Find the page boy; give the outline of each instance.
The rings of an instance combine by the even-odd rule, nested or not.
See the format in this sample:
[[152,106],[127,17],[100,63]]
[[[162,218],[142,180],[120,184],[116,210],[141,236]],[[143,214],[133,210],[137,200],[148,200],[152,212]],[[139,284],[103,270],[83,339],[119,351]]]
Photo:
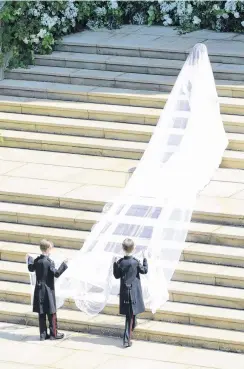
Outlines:
[[[40,244],[41,255],[34,260],[31,256],[28,256],[28,271],[36,273],[36,284],[34,293],[33,308],[33,312],[37,312],[39,314],[39,318],[40,340],[43,341],[50,338],[51,340],[58,339],[62,339],[65,335],[57,332],[57,327],[56,306],[54,278],[58,278],[67,268],[67,264],[68,260],[62,263],[58,269],[56,269],[53,261],[49,257],[50,254],[54,246],[52,242],[43,239]],[[46,315],[49,321],[50,335],[47,334]]]
[[148,265],[147,260],[144,256],[143,265],[135,258],[132,255],[135,248],[134,241],[128,238],[123,241],[122,246],[125,256],[118,261],[114,261],[113,270],[114,276],[116,279],[120,279],[120,314],[124,315],[126,316],[125,323],[125,328],[123,342],[124,347],[131,347],[131,336],[132,332],[136,326],[136,315],[145,311],[145,308],[142,293],[140,277],[140,274],[147,274],[148,270]]

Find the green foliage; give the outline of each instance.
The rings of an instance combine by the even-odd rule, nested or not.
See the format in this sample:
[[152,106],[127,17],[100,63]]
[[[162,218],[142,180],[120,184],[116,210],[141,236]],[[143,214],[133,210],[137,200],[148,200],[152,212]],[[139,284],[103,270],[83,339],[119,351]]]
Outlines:
[[7,51],[12,50],[13,54],[10,65],[13,67],[26,65],[33,62],[34,58],[34,53],[46,54],[51,52],[57,40],[64,35],[74,30],[76,23],[77,11],[73,2],[67,1],[7,1],[0,12],[0,19],[2,26],[2,37],[1,41],[2,47],[2,52],[6,53]]
[[[11,50],[13,55],[10,62],[10,67],[25,66],[34,62],[34,53],[47,54],[52,52],[55,46],[64,35],[86,28],[93,30],[97,30],[104,27],[111,29],[119,28],[122,24],[139,24],[171,26],[178,27],[179,33],[184,33],[204,28],[212,29],[221,32],[244,32],[244,1],[204,1],[200,0],[192,1],[117,1],[113,0],[107,1],[77,1],[69,0],[67,1],[6,1],[0,12],[0,21],[2,25],[0,36],[1,52],[6,53]],[[3,57],[0,57],[0,63],[3,63]]]

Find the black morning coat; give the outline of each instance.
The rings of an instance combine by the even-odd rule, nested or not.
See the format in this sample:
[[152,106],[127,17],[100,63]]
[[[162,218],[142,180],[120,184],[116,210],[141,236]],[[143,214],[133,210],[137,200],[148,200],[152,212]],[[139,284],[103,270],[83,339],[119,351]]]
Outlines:
[[33,311],[41,314],[47,313],[48,314],[52,314],[56,313],[56,304],[54,278],[58,278],[67,268],[66,264],[63,262],[57,270],[54,263],[47,255],[41,255],[34,260],[31,256],[28,259],[28,271],[36,273],[36,284],[34,293],[33,306]]
[[145,257],[143,261],[143,265],[135,258],[131,256],[126,256],[113,264],[113,273],[115,278],[118,279],[120,278],[120,314],[125,315],[130,314],[130,309],[129,304],[132,304],[133,315],[136,315],[145,311],[145,308],[142,293],[141,283],[140,278],[140,274],[147,274],[148,270],[148,263]]

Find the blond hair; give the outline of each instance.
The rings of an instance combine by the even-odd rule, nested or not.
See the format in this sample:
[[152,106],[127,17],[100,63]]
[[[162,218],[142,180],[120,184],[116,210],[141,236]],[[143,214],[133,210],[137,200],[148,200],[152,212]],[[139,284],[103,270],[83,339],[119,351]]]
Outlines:
[[132,253],[135,247],[134,241],[132,240],[133,239],[127,238],[123,241],[122,246],[122,247],[125,253],[129,254]]
[[40,250],[43,252],[48,252],[46,251],[54,246],[54,244],[52,242],[45,239],[44,239],[40,241]]

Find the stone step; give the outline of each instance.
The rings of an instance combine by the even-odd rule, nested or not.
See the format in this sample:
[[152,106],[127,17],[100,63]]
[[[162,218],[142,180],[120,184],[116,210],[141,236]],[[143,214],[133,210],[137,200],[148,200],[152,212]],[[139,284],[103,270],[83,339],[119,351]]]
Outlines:
[[210,244],[192,243],[188,242],[181,256],[181,260],[192,262],[222,265],[242,267],[244,266],[244,249],[234,247],[222,246]]
[[[31,151],[31,157],[29,149],[11,148],[0,147],[0,154],[1,166],[0,175],[8,176],[9,174],[13,175],[13,169],[26,165],[42,165],[46,173],[48,168],[55,168],[56,170],[69,167],[73,170],[90,170],[94,171],[101,170],[104,174],[109,171],[111,175],[115,174],[117,179],[120,176],[131,174],[131,168],[136,168],[138,161],[126,159],[103,157],[98,157],[87,155],[60,153],[50,154],[49,152],[34,150]],[[231,169],[231,166],[240,165],[244,158],[244,154],[241,152],[227,150],[223,156],[223,164],[229,168],[218,168],[214,174],[212,179],[213,181],[224,182],[220,186],[232,186],[234,182],[238,186],[244,183],[244,171],[239,169]],[[229,197],[235,194],[239,188],[231,190],[226,196],[221,194],[221,197]],[[110,196],[105,199],[105,202],[110,201]],[[84,182],[96,184],[96,181],[92,182],[86,181]],[[112,194],[113,192],[110,182],[109,186]],[[56,178],[47,177],[51,180],[56,180]],[[33,178],[46,179],[39,176]],[[98,179],[97,172],[94,178]],[[87,176],[81,176],[86,180]],[[218,191],[215,196],[220,195]],[[2,179],[1,184],[5,183]],[[96,198],[95,193],[92,197]]]
[[[240,352],[244,352],[244,333],[227,329],[220,329],[198,326],[190,324],[181,324],[166,322],[152,321],[148,321],[144,319],[138,319],[138,325],[133,334],[134,339],[148,340],[152,341],[208,348],[226,351]],[[100,314],[95,318],[91,318],[82,312],[65,309],[59,310],[59,325],[60,329],[79,331],[97,334],[118,336],[122,337],[124,326],[124,317],[115,316],[111,316]],[[32,313],[29,306],[22,304],[15,304],[8,302],[2,302],[0,306],[0,317],[1,321],[32,325],[38,325],[37,314]],[[239,322],[241,319],[236,318]]]
[[67,117],[105,121],[119,122],[126,123],[124,122],[150,125],[154,125],[157,123],[161,110],[157,109],[127,106],[126,109],[122,106],[112,105],[77,102],[70,102],[54,100],[50,100],[31,98],[7,96],[0,95],[0,111],[25,114],[29,114],[60,117]]
[[[228,266],[239,267],[244,267],[244,249],[234,247],[222,246],[211,244],[206,244],[186,242],[185,247],[181,256],[181,261],[200,263]],[[10,261],[22,263],[25,263],[26,254],[39,254],[39,249],[38,245],[24,243],[0,241],[0,259],[4,261]],[[54,248],[54,254],[61,255],[65,257],[72,258],[74,257],[77,250],[62,248]]]
[[[178,60],[160,59],[152,58],[132,57],[92,54],[87,54],[55,51],[51,54],[47,55],[35,55],[35,65],[42,66],[69,68],[107,71],[130,73],[177,76],[185,62]],[[212,63],[212,68],[216,79],[229,80],[235,80],[239,81],[244,80],[244,65],[216,63]]]
[[84,241],[88,234],[88,232],[84,231],[73,230],[47,227],[36,226],[21,224],[17,224],[0,222],[0,240],[5,241],[17,242],[21,242],[33,244],[39,244],[40,240],[44,238],[51,239],[57,247],[62,247],[74,249],[79,249],[83,246]]
[[[146,90],[162,92],[170,92],[176,80],[177,76],[152,74],[128,73],[101,70],[79,69],[63,67],[45,66],[33,66],[33,65],[26,68],[22,68],[12,69],[5,72],[5,78],[12,80],[36,81],[60,83],[70,85],[83,85],[100,87],[139,90]],[[222,72],[217,75],[222,77],[221,79],[217,79],[216,83],[219,94],[226,96],[236,96],[242,90],[242,97],[243,95],[243,87],[242,82],[244,78],[244,74],[234,75],[235,79],[230,74]]]
[[11,79],[35,81],[50,82],[79,85],[84,85],[106,87],[136,89],[134,90],[146,89],[154,91],[171,91],[172,88],[176,80],[176,76],[149,75],[145,74],[127,73],[118,72],[82,69],[42,66],[29,66],[27,69],[23,68],[12,69],[5,72],[6,79]]
[[[154,127],[147,125],[132,124],[111,122],[91,120],[55,117],[32,115],[24,114],[26,115],[11,113],[6,113],[0,112],[0,128],[3,129],[43,133],[51,133],[76,136],[122,140],[128,141],[149,142],[154,129]],[[244,124],[243,126],[243,133],[244,131]]]
[[[174,273],[172,281],[184,282],[188,282],[208,285],[228,287],[244,289],[244,276],[242,268],[218,265],[199,263],[180,261]],[[27,283],[29,282],[29,274],[26,268],[26,265],[22,263],[11,262],[7,261],[0,261],[0,279],[2,280]]]
[[[83,85],[77,85],[61,83],[34,81],[9,79],[0,80],[0,94],[7,96],[13,96],[32,97],[44,99],[52,99],[70,101],[75,101],[97,103],[102,103],[119,105],[158,108],[162,108],[169,95],[166,93],[158,91],[127,89],[123,89],[108,87],[102,87]],[[217,90],[220,97],[231,97],[236,98],[244,96],[243,85],[241,82],[232,82],[231,84],[224,81],[217,81]]]
[[[38,115],[20,114],[4,112],[0,112],[0,129],[23,131],[42,133],[52,133],[65,135],[112,139],[127,141],[149,142],[154,130],[154,126],[143,124],[133,124],[104,121],[55,117]],[[232,141],[230,148],[232,150],[237,150],[241,147],[242,139],[241,133],[244,133],[244,117],[241,117],[222,115],[223,121],[226,132],[233,134],[229,136],[229,140]]]
[[[157,311],[154,315],[147,308],[145,313],[141,314],[141,317],[145,319],[150,319],[154,321],[166,321],[176,323],[204,326],[225,329],[230,329],[238,331],[244,331],[243,321],[244,319],[244,311],[236,309],[221,308],[212,306],[199,305],[169,301],[167,301],[162,308]],[[4,281],[0,281],[0,292],[1,300],[5,302],[5,303],[10,302],[30,304],[30,286],[26,284],[19,284],[14,282]],[[118,315],[118,300],[115,296],[109,300],[109,301],[103,312],[105,315]],[[78,310],[73,300],[66,300],[64,307],[71,309],[75,312]],[[227,288],[227,290],[232,290]]]
[[[105,139],[89,137],[63,135],[47,133],[28,132],[27,136],[25,131],[7,130],[1,130],[1,137],[0,146],[4,147],[8,147],[32,149],[48,151],[73,153],[87,155],[115,157],[136,160],[141,158],[147,146],[147,143],[141,142],[126,141],[111,139]],[[229,141],[228,149],[235,151],[244,151],[244,134],[227,134]]]
[[[0,147],[1,174],[7,174],[11,169],[16,168],[24,164],[49,165],[53,167],[68,167],[76,169],[90,169],[96,171],[100,170],[118,174],[122,173],[127,174],[131,168],[137,165],[138,161],[126,159],[112,158],[106,158],[75,154],[59,153],[52,154],[51,156],[49,152],[34,150],[32,150],[30,157],[30,151],[27,149],[6,148]],[[219,175],[224,178],[225,181],[228,181],[228,176],[224,174],[225,169],[218,169]],[[242,182],[242,171],[238,170],[234,170],[231,174],[235,174]],[[244,174],[243,176],[243,184],[244,182]]]
[[236,169],[244,169],[244,161],[243,163],[244,157],[244,153],[242,152],[233,151],[229,150],[226,150],[223,156],[222,160],[221,167],[225,168]]
[[133,159],[140,159],[148,144],[141,142],[136,142],[104,139],[96,138],[53,134],[29,132],[27,136],[25,131],[21,131],[1,130],[1,138],[0,145],[3,147],[10,147],[32,149],[48,151],[73,153],[87,155],[103,156]]
[[[184,61],[187,57],[191,49],[196,42],[194,39],[179,39],[179,36],[175,37],[161,37],[135,34],[132,40],[132,35],[121,37],[121,35],[111,35],[104,37],[96,34],[90,35],[88,31],[73,35],[65,36],[60,44],[54,48],[58,51],[73,53],[92,54],[119,56],[159,59],[180,60]],[[208,41],[207,44],[209,57],[211,62],[225,64],[244,64],[244,57],[239,47],[233,47],[226,51],[226,41],[222,41],[216,48],[216,41]],[[203,42],[207,39],[199,39],[199,42]],[[238,42],[235,42],[235,46]]]
[[[0,220],[1,222],[52,227],[59,228],[90,231],[93,225],[100,220],[102,214],[90,210],[88,211],[40,206],[27,205],[16,203],[0,202]],[[244,201],[235,199],[200,196],[197,200],[195,208],[193,213],[192,220],[198,222],[214,222],[220,225],[226,224],[227,225],[244,226],[244,217],[243,213]]]
[[[186,304],[192,304],[196,306],[196,310],[200,306],[207,307],[216,307],[232,309],[232,316],[235,316],[236,311],[241,310],[243,311],[244,303],[244,296],[243,289],[217,286],[194,283],[171,281],[169,288],[169,301]],[[30,285],[25,283],[19,283],[0,280],[0,291],[1,301],[6,300],[4,301],[19,302],[29,304],[30,302]],[[117,304],[118,302],[116,297],[109,299],[109,306],[106,307],[105,311],[109,314],[118,314]],[[73,310],[77,308],[72,300],[66,300],[65,305]],[[147,315],[149,318],[153,316],[149,314]],[[26,283],[30,283],[28,279]]]
[[[0,257],[1,261],[15,262],[20,263],[26,263],[26,254],[35,254],[38,256],[40,253],[39,245],[35,244],[24,243],[16,242],[12,242],[0,241]],[[76,253],[80,251],[79,250],[61,247],[54,247],[53,251],[53,255],[58,257],[61,259],[69,258],[68,259],[74,258]]]
[[233,316],[237,308],[238,309],[243,310],[244,304],[244,294],[243,289],[200,284],[194,283],[172,281],[170,285],[169,293],[170,301],[185,303],[189,303],[197,305],[211,306],[214,307],[228,308],[233,309]]
[[[206,305],[208,302],[208,296],[206,298],[205,305],[173,301],[171,299],[165,303],[163,307],[154,314],[147,308],[145,313],[141,314],[144,319],[148,319],[156,321],[167,321],[177,323],[213,327],[224,329],[230,329],[238,331],[244,331],[244,327],[243,323],[244,317],[244,313],[242,309],[237,307],[233,309],[227,307],[210,306]],[[28,304],[30,309],[30,293],[29,277],[28,279],[27,284],[0,280],[0,293],[1,301]],[[115,296],[111,296],[108,303],[103,312],[107,315],[118,315],[118,298]],[[227,290],[221,294],[224,299],[229,291],[233,304],[235,300],[232,296],[234,291],[239,291],[241,297],[235,302],[241,306],[243,303],[243,299],[241,296],[241,290],[230,288],[221,288]],[[73,300],[66,300],[63,307],[71,309],[74,313],[78,310]],[[215,287],[211,287],[213,290],[209,295],[209,299],[215,299],[214,292]],[[168,292],[174,291],[175,297],[177,294],[177,288],[170,287]],[[201,295],[201,289],[206,285],[200,285],[198,295]],[[184,283],[180,282],[172,282],[172,285],[176,284],[181,285]],[[217,293],[216,302],[218,304],[217,300],[222,296]],[[188,287],[197,285],[187,283]],[[64,310],[63,309],[58,311],[60,312]],[[179,287],[179,294],[181,290]]]
[[[23,165],[13,162],[7,162],[10,164],[15,164],[18,168],[11,171],[11,167],[6,168],[7,173],[0,177],[0,201],[31,205],[38,205],[52,207],[100,212],[103,208],[105,203],[113,201],[115,197],[121,193],[121,187],[100,185],[93,181],[89,182],[89,178],[81,180],[85,182],[67,182],[66,177],[69,173],[65,173],[64,178],[60,177],[64,169],[68,168],[69,162],[66,163],[67,167],[50,165],[48,168],[47,164],[32,163]],[[200,197],[198,197],[194,212],[194,219],[199,222],[212,222],[216,224],[237,225],[243,225],[243,194],[244,184],[243,171],[239,170],[224,169],[220,168],[216,173],[212,181],[202,192]],[[101,170],[99,177],[106,177],[102,180],[107,181],[105,171]],[[57,176],[51,176],[54,170],[58,171]],[[113,176],[117,177],[120,173],[115,171]],[[43,171],[47,172],[45,176],[39,175]],[[58,155],[58,160],[63,158]],[[113,177],[107,177],[113,180]],[[230,182],[234,180],[237,182]]]
[[[31,243],[38,244],[42,238],[51,238],[56,246],[61,246],[63,247],[80,249],[88,234],[86,231],[63,229],[51,227],[37,226],[0,222],[0,240],[5,241]],[[227,246],[231,246],[243,248],[244,228],[240,227],[222,226],[214,224],[196,223],[190,223],[187,238],[187,242],[198,242],[206,244],[213,244]],[[122,242],[122,236],[118,236],[118,242]]]
[[[159,119],[162,109],[126,106],[126,110],[123,106],[118,105],[96,104],[92,103],[74,102],[30,98],[9,96],[0,95],[0,111],[10,113],[15,113],[50,116],[88,119],[104,121],[152,125],[156,125]],[[243,120],[238,117],[233,117],[233,115],[242,116],[244,115],[244,103],[243,99],[235,98],[221,97],[219,99],[222,113],[231,115],[225,118],[225,121],[229,120],[234,123],[236,118],[236,125],[243,124]],[[169,95],[165,95],[165,102],[168,96]]]
[[21,224],[42,226],[79,230],[90,231],[93,225],[98,222],[101,216],[98,212],[89,211],[85,211],[70,209],[66,209],[49,207],[18,204],[12,203],[0,202],[0,221],[5,222]]
[[226,246],[243,247],[244,229],[243,227],[236,227],[216,225],[212,224],[196,223],[191,223],[188,232],[187,241],[192,242],[197,242],[211,244],[221,245]]

